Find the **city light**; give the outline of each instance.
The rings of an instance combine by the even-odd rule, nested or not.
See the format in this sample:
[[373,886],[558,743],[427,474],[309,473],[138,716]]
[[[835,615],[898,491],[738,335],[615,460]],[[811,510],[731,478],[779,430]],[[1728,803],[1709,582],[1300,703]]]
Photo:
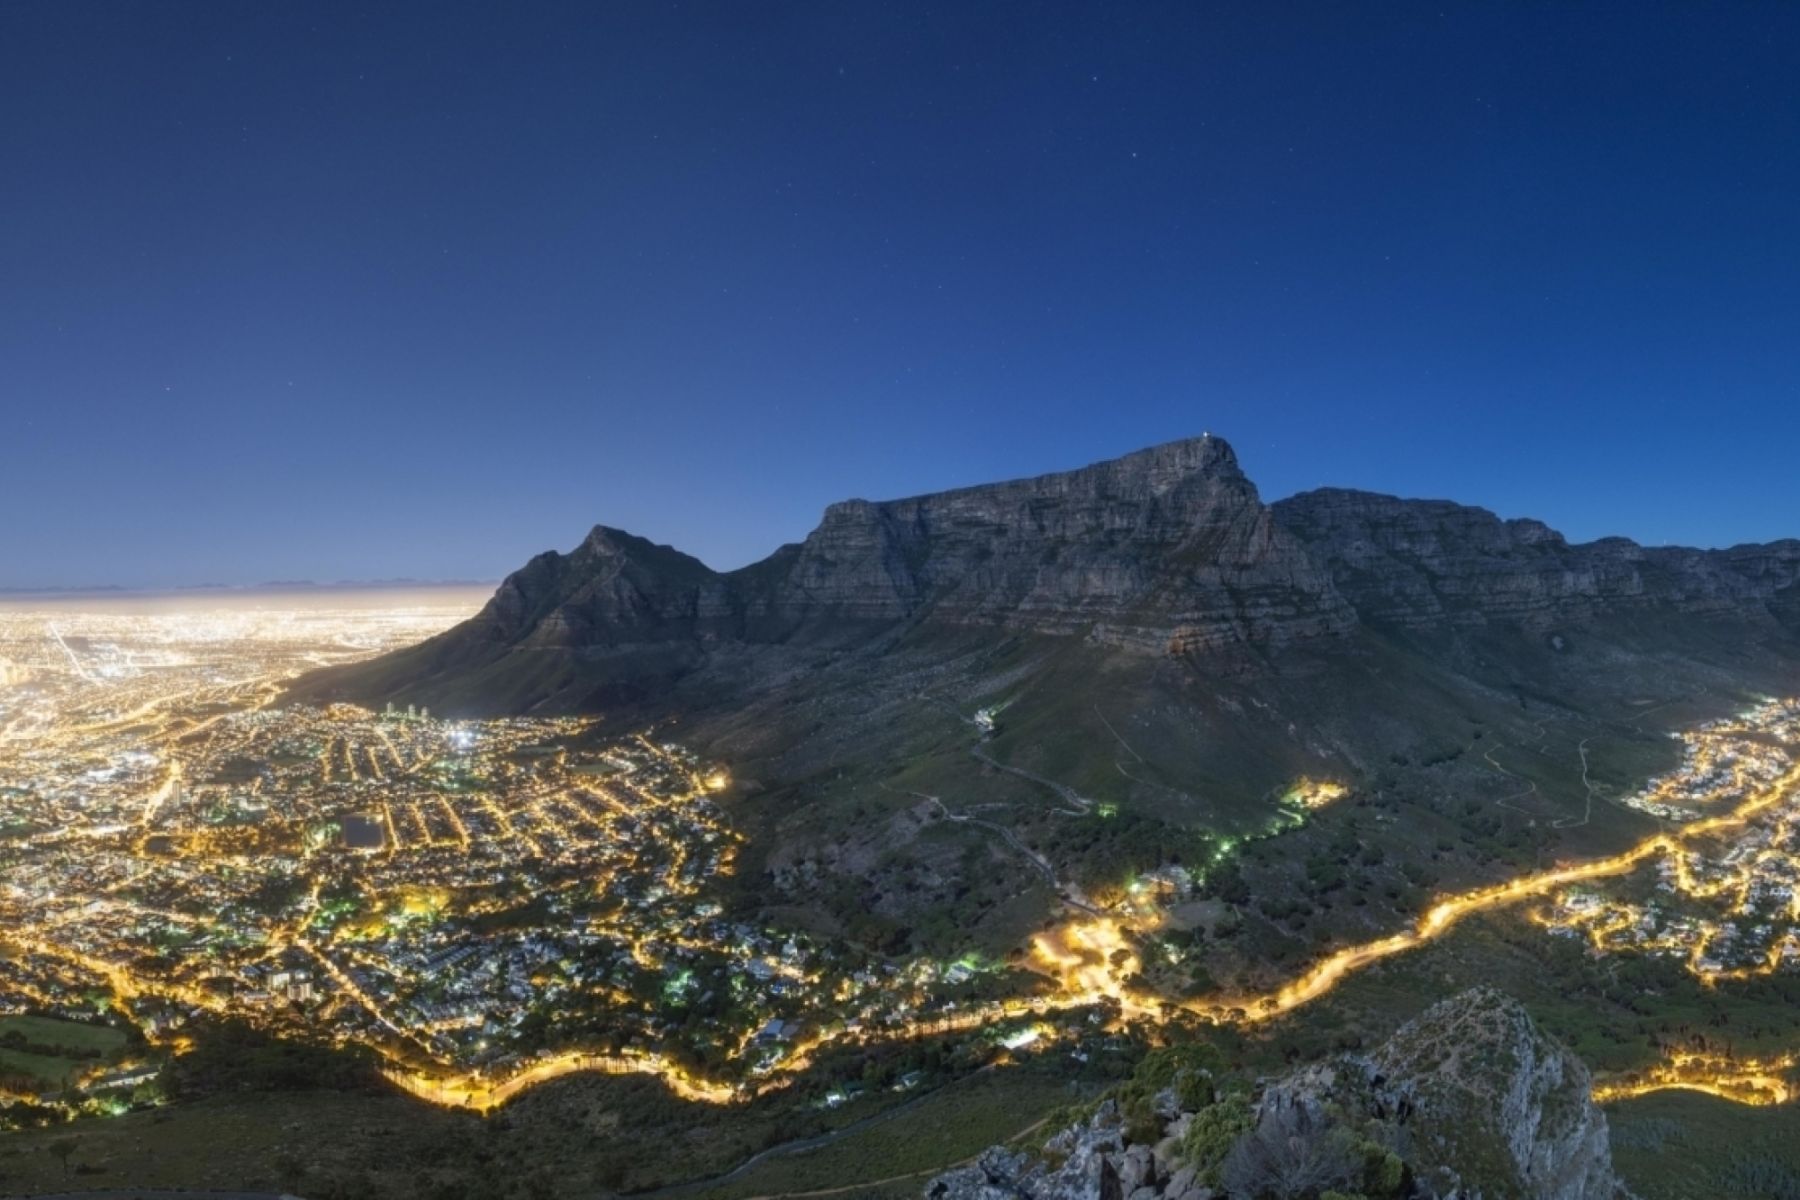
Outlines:
[[[1023,966],[1043,977],[1039,993],[990,1002],[956,999],[955,988],[989,969],[974,959],[896,962],[732,919],[715,888],[734,871],[741,838],[717,802],[731,775],[653,730],[605,738],[591,721],[561,717],[448,722],[419,707],[281,706],[282,682],[310,667],[414,640],[457,615],[447,611],[86,615],[0,611],[0,819],[16,852],[0,871],[0,1011],[79,1009],[97,984],[154,1047],[178,1053],[197,1017],[228,1014],[279,1036],[374,1048],[393,1084],[434,1103],[489,1111],[541,1082],[577,1072],[649,1074],[696,1103],[736,1103],[792,1084],[832,1044],[871,1046],[1031,1021],[1000,1044],[1023,1051],[1056,1031],[1044,1018],[1095,1011],[1111,1022],[1156,1022],[1177,1011],[1220,1024],[1255,1025],[1320,999],[1357,972],[1444,936],[1470,916],[1537,901],[1529,915],[1553,936],[1582,937],[1593,952],[1673,955],[1714,986],[1783,968],[1800,953],[1800,763],[1800,709],[1776,701],[1687,735],[1682,766],[1626,801],[1672,824],[1626,851],[1439,898],[1409,929],[1336,950],[1269,992],[1172,1000],[1147,990],[1141,957],[1161,927],[1170,881],[1157,871],[1122,882],[1116,909],[1078,911],[1032,939]],[[1736,1060],[1686,1053],[1596,1088],[1605,1100],[1681,1086],[1749,1104],[1787,1101],[1793,1059]],[[1343,783],[1302,779],[1287,790],[1272,836],[1348,794]],[[563,1025],[608,1031],[603,1043],[559,1044],[529,1030]],[[1614,885],[1653,869],[1650,898],[1619,893]],[[680,1020],[687,1005],[710,1005],[707,1021]]]

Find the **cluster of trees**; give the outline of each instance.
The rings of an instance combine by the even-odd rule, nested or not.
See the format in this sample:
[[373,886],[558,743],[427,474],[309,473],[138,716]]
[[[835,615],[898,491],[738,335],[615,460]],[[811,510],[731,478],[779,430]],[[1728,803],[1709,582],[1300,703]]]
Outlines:
[[174,1100],[189,1100],[219,1093],[316,1089],[370,1091],[384,1087],[373,1052],[358,1046],[337,1049],[272,1037],[238,1021],[220,1020],[196,1028],[194,1049],[168,1060],[159,1080],[164,1095]]
[[1204,832],[1178,826],[1124,807],[1109,817],[1096,812],[1079,818],[1059,817],[1044,827],[1041,850],[1053,862],[1063,865],[1090,892],[1117,887],[1120,881],[1138,873],[1165,865],[1206,862],[1213,842]]

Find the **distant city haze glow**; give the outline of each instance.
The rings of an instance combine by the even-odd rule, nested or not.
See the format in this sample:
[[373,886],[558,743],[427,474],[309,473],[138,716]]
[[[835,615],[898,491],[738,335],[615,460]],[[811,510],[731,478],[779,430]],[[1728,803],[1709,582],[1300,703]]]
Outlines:
[[1231,440],[1267,499],[1327,483],[1460,500],[1546,520],[1572,536],[1715,545],[1800,534],[1789,459],[1800,434],[1800,253],[1791,204],[1800,180],[1800,7],[1653,4],[1483,6],[911,5],[120,5],[78,2],[0,8],[0,160],[13,180],[0,226],[0,509],[9,514],[0,586],[245,584],[289,579],[492,579],[602,521],[735,567],[807,533],[823,505],[1062,469],[1208,429]]

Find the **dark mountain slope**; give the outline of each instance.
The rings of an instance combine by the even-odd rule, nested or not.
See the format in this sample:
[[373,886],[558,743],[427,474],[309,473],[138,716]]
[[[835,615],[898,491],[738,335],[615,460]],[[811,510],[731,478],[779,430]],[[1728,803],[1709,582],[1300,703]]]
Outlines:
[[[1302,935],[1310,946],[1396,927],[1428,888],[1492,879],[1558,855],[1608,852],[1646,832],[1648,818],[1607,804],[1673,761],[1668,731],[1733,710],[1754,694],[1800,692],[1800,542],[1712,551],[1641,548],[1620,538],[1574,546],[1546,527],[1461,506],[1326,489],[1265,507],[1222,440],[1202,437],[1065,473],[896,501],[835,504],[809,538],[741,571],[718,573],[680,552],[602,527],[571,553],[541,555],[507,580],[479,616],[415,648],[299,681],[297,698],[426,703],[442,715],[597,712],[619,725],[675,721],[674,735],[728,762],[747,787],[733,811],[751,836],[742,876],[759,901],[800,907],[859,937],[959,944],[971,934],[1007,949],[1053,901],[1041,864],[1091,885],[1202,851],[1194,837],[1240,837],[1283,826],[1278,797],[1301,775],[1349,782],[1361,799],[1241,864],[1254,896],[1283,898],[1240,934],[1245,971]],[[1377,865],[1358,867],[1353,904],[1320,871],[1360,839],[1380,844]],[[971,718],[1002,705],[998,732],[983,739]],[[946,819],[976,810],[987,824]]]
[[1268,649],[1350,630],[1355,618],[1325,575],[1263,505],[1225,441],[1200,437],[1068,472],[890,502],[849,501],[833,505],[807,540],[737,572],[717,573],[679,552],[600,526],[570,555],[543,554],[508,579],[479,616],[415,649],[306,680],[301,695],[424,701],[446,711],[493,713],[531,708],[577,710],[649,695],[722,655],[721,647],[868,647],[900,635],[975,627],[1090,639],[1147,653]]
[[1129,654],[1210,662],[1210,669],[1265,670],[1297,646],[1328,654],[1355,631],[1404,636],[1454,657],[1497,631],[1552,637],[1558,648],[1592,631],[1650,654],[1660,649],[1715,653],[1704,644],[1724,632],[1730,659],[1763,642],[1787,646],[1800,626],[1800,541],[1716,551],[1642,547],[1621,538],[1574,546],[1536,520],[1503,521],[1482,509],[1324,488],[1265,507],[1222,438],[1180,441],[1069,472],[894,501],[836,503],[808,538],[740,571],[718,574],[691,557],[602,525],[570,554],[543,553],[506,580],[478,617],[414,649],[304,680],[300,696],[425,702],[447,712],[580,711],[626,706],[653,717],[662,701],[689,706],[694,698],[674,685],[692,676],[718,676],[700,691],[722,703],[786,678],[809,653],[882,651],[898,640],[917,648],[979,628],[995,633],[1081,638]]

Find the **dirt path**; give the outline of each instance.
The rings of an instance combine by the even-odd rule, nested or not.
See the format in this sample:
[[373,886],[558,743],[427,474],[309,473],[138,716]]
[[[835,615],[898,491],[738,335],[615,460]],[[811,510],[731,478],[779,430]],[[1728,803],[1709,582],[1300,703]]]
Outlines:
[[1589,770],[1588,745],[1592,738],[1582,738],[1578,746],[1581,765],[1581,776],[1586,792],[1586,803],[1584,813],[1579,820],[1569,817],[1559,818],[1552,822],[1552,827],[1560,829],[1584,826],[1590,821],[1595,795],[1595,784],[1590,780]]
[[1093,705],[1093,710],[1095,714],[1124,750],[1128,753],[1141,765],[1147,761],[1127,742],[1100,710],[1097,705]]
[[1495,756],[1502,749],[1528,749],[1534,743],[1538,752],[1542,755],[1542,746],[1547,736],[1547,727],[1551,722],[1567,719],[1560,715],[1553,715],[1539,719],[1534,726],[1537,735],[1529,741],[1521,741],[1501,746],[1493,746],[1484,751],[1482,757],[1493,769],[1508,777],[1526,782],[1527,786],[1522,790],[1497,799],[1494,805],[1525,815],[1535,823],[1540,815],[1513,802],[1541,794],[1536,780],[1529,780],[1501,764]]
[[1021,768],[1002,763],[992,757],[981,744],[970,748],[970,754],[978,760],[995,769],[1027,780],[1050,789],[1071,808],[1052,810],[1066,815],[1077,816],[1086,815],[1093,810],[1095,802],[1089,798],[1080,795],[1074,788]]

